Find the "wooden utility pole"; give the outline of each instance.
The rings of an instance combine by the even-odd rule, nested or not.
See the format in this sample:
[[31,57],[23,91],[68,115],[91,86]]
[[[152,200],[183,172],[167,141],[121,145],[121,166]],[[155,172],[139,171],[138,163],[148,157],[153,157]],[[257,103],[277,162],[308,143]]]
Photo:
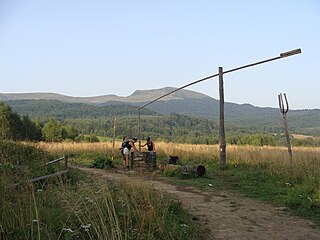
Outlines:
[[224,119],[224,97],[223,78],[223,68],[221,67],[219,67],[219,97],[220,107],[219,126],[219,137],[220,157],[220,161],[221,167],[223,170],[226,166],[226,142],[225,138]]
[[282,96],[282,94],[279,94],[278,96],[280,112],[282,113],[283,120],[284,124],[284,128],[285,134],[288,150],[290,165],[290,169],[291,175],[292,177],[294,173],[293,164],[293,158],[291,146],[289,133],[288,128],[288,124],[286,115],[289,110],[289,105],[286,96],[285,92],[284,94],[285,101],[286,105],[286,108],[285,108]]
[[291,56],[302,53],[300,48],[296,49],[286,52],[280,53],[280,55],[276,57],[271,58],[257,62],[245,65],[228,70],[223,72],[223,68],[219,66],[219,73],[205,77],[184,85],[159,97],[158,97],[151,101],[139,107],[139,135],[140,137],[140,110],[157,101],[169,95],[181,90],[185,88],[199,83],[215,77],[219,76],[219,84],[220,106],[219,133],[220,155],[220,160],[222,168],[226,168],[226,142],[225,138],[224,119],[224,101],[223,78],[223,74],[225,74],[233,72],[258,65],[285,58]]
[[116,113],[114,118],[114,122],[113,135],[113,140],[112,155],[112,160],[114,160],[115,145],[116,128],[117,122],[117,113]]

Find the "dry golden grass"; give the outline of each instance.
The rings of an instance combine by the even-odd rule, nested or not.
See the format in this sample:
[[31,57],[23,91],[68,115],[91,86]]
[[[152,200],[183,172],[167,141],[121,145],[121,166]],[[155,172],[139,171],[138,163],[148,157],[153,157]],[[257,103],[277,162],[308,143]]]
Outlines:
[[[44,150],[54,154],[58,154],[81,153],[91,152],[104,153],[111,153],[112,149],[112,142],[88,143],[64,142],[60,143],[61,142],[40,142],[35,144],[35,146],[37,146]],[[120,145],[120,141],[118,144],[117,142],[115,146],[116,152]]]
[[[289,160],[287,148],[283,147],[275,147],[265,146],[263,147],[249,146],[227,145],[227,162],[235,164],[239,164],[244,163],[259,166],[260,165],[266,166],[271,172],[277,174],[289,174]],[[219,161],[219,145],[201,145],[183,144],[160,142],[156,142],[157,157],[159,162],[168,158],[169,155],[178,156],[182,162],[202,163],[203,164],[213,161]],[[92,152],[111,155],[113,146],[111,142],[91,143],[75,143],[71,142],[63,143],[46,143],[42,142],[35,144],[40,148],[55,154],[83,153]],[[293,153],[294,167],[297,175],[307,177],[313,177],[320,172],[320,148],[300,147],[293,147]],[[122,142],[115,142],[115,158],[120,158],[120,152],[118,149]],[[143,148],[144,152],[147,149]]]
[[306,139],[320,139],[320,137],[317,137],[309,135],[294,134],[292,134],[293,138],[296,139],[303,139],[301,140]]

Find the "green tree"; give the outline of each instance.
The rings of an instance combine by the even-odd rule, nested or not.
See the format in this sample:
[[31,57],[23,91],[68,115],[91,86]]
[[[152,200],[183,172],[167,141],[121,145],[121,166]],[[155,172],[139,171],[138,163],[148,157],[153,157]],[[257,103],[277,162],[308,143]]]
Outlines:
[[67,125],[63,127],[63,139],[68,139],[75,140],[79,135],[79,131],[74,127],[75,126],[71,124],[67,124]]
[[12,108],[3,103],[0,103],[0,139],[3,140],[7,139],[8,140],[19,140],[23,139],[22,130],[22,122],[20,116],[16,113],[12,112]]
[[63,134],[62,125],[60,122],[60,121],[54,119],[50,119],[44,126],[42,130],[42,134],[43,138],[47,141],[55,142],[60,141],[63,139]]
[[12,138],[10,122],[10,116],[11,108],[8,106],[2,103],[0,103],[0,139],[2,140],[6,139],[10,139]]
[[93,143],[98,142],[100,142],[99,138],[94,134],[90,134],[90,135],[85,137],[85,141]]
[[41,140],[42,133],[41,135],[41,129],[40,125],[30,120],[29,116],[23,116],[22,119],[22,135],[25,140],[37,141]]

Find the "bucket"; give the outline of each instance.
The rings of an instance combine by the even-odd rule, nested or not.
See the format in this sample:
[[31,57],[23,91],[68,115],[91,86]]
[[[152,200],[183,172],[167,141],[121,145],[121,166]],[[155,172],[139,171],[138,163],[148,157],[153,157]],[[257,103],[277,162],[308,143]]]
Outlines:
[[177,165],[179,162],[179,157],[177,156],[170,156],[169,155],[168,164],[172,164]]

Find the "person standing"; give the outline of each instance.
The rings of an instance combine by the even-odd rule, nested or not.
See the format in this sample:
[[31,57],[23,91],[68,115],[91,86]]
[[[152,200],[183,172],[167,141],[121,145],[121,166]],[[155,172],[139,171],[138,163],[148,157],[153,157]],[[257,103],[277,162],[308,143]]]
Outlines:
[[138,150],[135,145],[135,142],[137,142],[137,138],[133,138],[132,140],[128,140],[127,136],[124,136],[123,139],[122,146],[121,144],[121,149],[123,157],[124,163],[124,168],[128,170],[130,170],[129,161],[129,157],[131,148],[132,148],[136,151],[138,151]]
[[147,155],[147,159],[148,169],[150,170],[154,170],[156,167],[156,155],[155,144],[151,139],[149,136],[146,140],[146,143],[142,145],[139,145],[142,147],[147,146],[148,150]]
[[147,146],[149,152],[153,151],[151,152],[153,152],[157,151],[155,149],[155,143],[150,139],[152,138],[148,137],[147,136],[146,143],[142,145],[139,145],[142,147]]

